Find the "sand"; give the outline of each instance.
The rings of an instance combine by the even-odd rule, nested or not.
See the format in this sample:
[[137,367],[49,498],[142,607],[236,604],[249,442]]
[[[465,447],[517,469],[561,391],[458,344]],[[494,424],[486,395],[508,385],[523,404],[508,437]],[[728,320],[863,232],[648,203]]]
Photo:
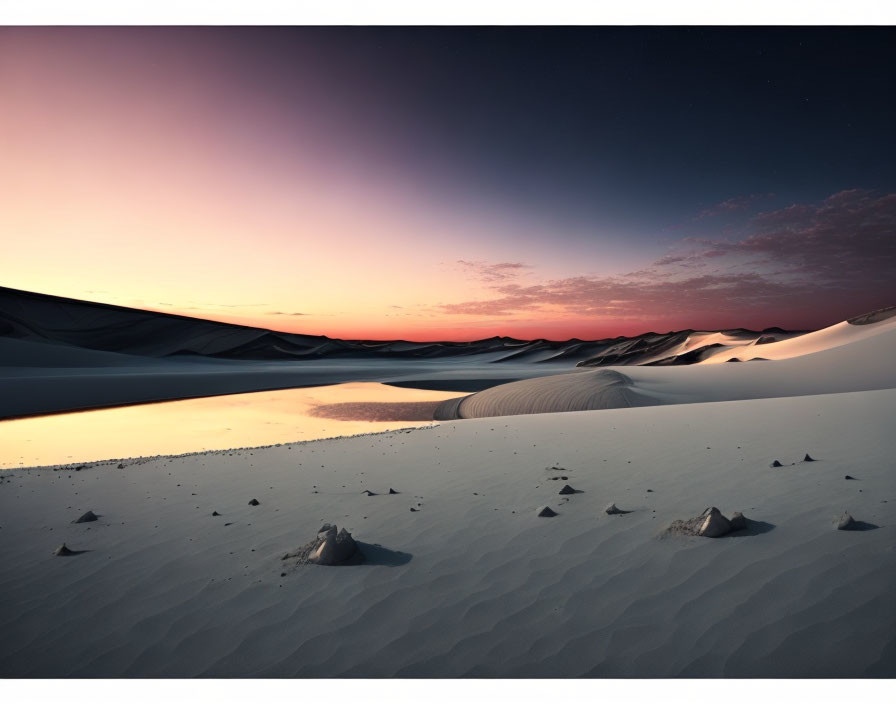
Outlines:
[[[705,354],[751,349],[765,333],[740,330],[717,332],[684,331],[591,341],[571,340],[561,342],[494,337],[470,342],[433,342],[342,340],[289,333],[76,300],[0,287],[0,419],[139,403],[364,381],[443,391],[471,392],[518,380],[566,372],[579,363],[598,358],[601,363],[645,364],[675,354],[678,363],[704,360],[698,348],[709,347]],[[802,333],[774,331],[777,338],[792,338]]]
[[758,349],[771,361],[748,364],[715,364],[701,363],[689,366],[628,366],[623,368],[579,369],[561,374],[518,381],[493,387],[466,397],[443,402],[436,411],[436,419],[477,418],[534,413],[548,413],[671,404],[681,404],[832,393],[896,387],[896,317],[885,321],[859,326],[843,323],[789,340],[761,345]]
[[[115,462],[76,471],[14,470],[0,484],[0,591],[0,675],[7,677],[461,677],[896,677],[896,560],[896,482],[893,478],[895,389],[797,397],[520,416],[443,423],[433,429],[151,460],[120,470]],[[337,524],[367,548],[363,564],[333,567],[310,565],[284,570],[282,556],[307,542],[324,523]],[[713,539],[660,535],[673,520],[699,515],[709,505],[744,514],[759,527]],[[835,529],[844,512],[876,528],[852,532]],[[581,494],[559,498],[556,465]],[[611,501],[632,514],[608,517],[603,510]],[[89,509],[101,517],[96,523],[71,523]],[[60,559],[52,553],[62,543],[79,554]],[[535,515],[546,504],[559,514],[549,519]],[[807,451],[817,462],[799,462]],[[779,457],[785,467],[768,468]]]

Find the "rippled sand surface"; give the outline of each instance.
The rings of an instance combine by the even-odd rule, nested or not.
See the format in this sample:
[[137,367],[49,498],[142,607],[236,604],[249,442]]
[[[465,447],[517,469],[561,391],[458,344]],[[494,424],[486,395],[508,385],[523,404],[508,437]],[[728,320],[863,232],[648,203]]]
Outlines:
[[[896,482],[894,478],[896,389],[827,395],[464,420],[416,430],[125,463],[89,464],[81,470],[12,470],[0,483],[0,677],[579,677],[896,677]],[[369,552],[365,565],[285,567],[281,557],[312,539],[324,521],[346,528]],[[672,521],[697,516],[708,506],[745,513],[754,529],[716,539],[661,534]],[[836,531],[834,520],[844,511],[878,528],[857,532]],[[52,551],[63,542],[81,554],[56,558]],[[100,516],[94,523],[70,523],[89,509]],[[603,509],[611,502],[631,514],[607,515]],[[535,512],[546,504],[558,515],[540,519]],[[581,493],[558,495],[565,482]]]

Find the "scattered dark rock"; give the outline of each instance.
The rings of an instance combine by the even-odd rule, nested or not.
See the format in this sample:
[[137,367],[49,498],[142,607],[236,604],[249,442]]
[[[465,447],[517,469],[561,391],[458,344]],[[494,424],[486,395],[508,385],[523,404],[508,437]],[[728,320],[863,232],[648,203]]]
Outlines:
[[212,516],[219,516],[222,515],[218,512],[217,511],[213,511]]
[[548,506],[540,508],[537,512],[537,517],[553,517],[559,515]]
[[256,499],[253,498],[253,499],[248,502],[248,505],[252,506],[256,506],[260,505],[260,502]]
[[655,491],[651,489],[649,489],[645,490],[649,493],[653,493]]
[[620,509],[613,503],[606,507],[605,512],[609,515],[622,515],[633,512],[632,511]]
[[777,460],[774,460],[770,465],[771,468],[776,468],[784,466]]
[[567,484],[558,492],[560,496],[561,495],[569,495],[574,494],[579,492],[570,486]]
[[391,495],[399,494],[400,492],[395,491],[393,488],[390,488],[388,493]]
[[417,512],[418,510],[417,508],[411,507],[409,508],[410,512]]
[[98,520],[98,516],[89,510],[72,523],[80,523],[93,522]]
[[117,466],[118,469],[122,469],[126,467],[125,466],[123,463],[119,463]]
[[811,457],[807,452],[803,458],[803,462],[812,462],[817,461]]
[[378,495],[378,494],[369,490],[364,490],[362,493],[370,497]]

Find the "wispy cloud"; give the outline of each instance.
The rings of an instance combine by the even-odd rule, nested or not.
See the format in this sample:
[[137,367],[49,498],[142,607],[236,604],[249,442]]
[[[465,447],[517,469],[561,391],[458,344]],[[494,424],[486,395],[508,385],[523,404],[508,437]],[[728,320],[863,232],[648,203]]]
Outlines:
[[506,262],[492,263],[476,260],[457,260],[456,264],[460,265],[466,272],[482,281],[489,283],[500,282],[514,279],[532,268],[530,265],[519,262]]
[[743,195],[730,198],[700,212],[695,219],[700,219],[722,215],[735,213],[746,209],[760,201],[768,199],[774,198],[775,193],[768,193],[764,194],[757,194]]
[[[640,270],[613,277],[576,276],[526,285],[496,277],[488,280],[495,295],[491,298],[444,304],[439,307],[446,314],[501,317],[538,311],[583,316],[663,319],[673,314],[697,317],[710,313],[744,313],[814,306],[856,314],[873,301],[896,301],[896,194],[881,195],[862,190],[841,191],[816,204],[799,204],[754,215],[747,220],[742,238],[733,240],[687,238],[680,243],[681,251],[668,254]],[[478,263],[473,272],[491,271],[489,267]]]

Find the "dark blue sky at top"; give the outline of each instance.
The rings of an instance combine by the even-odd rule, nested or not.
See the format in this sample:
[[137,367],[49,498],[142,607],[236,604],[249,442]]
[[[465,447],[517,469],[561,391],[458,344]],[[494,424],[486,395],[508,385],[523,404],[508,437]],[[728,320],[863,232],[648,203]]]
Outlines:
[[[22,180],[38,162],[47,170],[29,183],[38,202],[55,183],[62,199],[72,197],[69,172],[105,197],[97,204],[79,201],[77,212],[108,211],[110,185],[122,187],[117,207],[133,217],[129,202],[172,193],[171,208],[151,211],[163,233],[221,218],[200,232],[252,257],[298,250],[314,268],[362,261],[364,251],[417,278],[382,303],[390,309],[413,307],[421,321],[443,317],[462,321],[444,329],[468,337],[489,326],[523,335],[545,336],[541,324],[555,316],[565,327],[550,334],[585,336],[655,327],[822,326],[896,301],[896,32],[893,28],[409,27],[51,27],[6,29],[2,78],[15,98],[1,116],[16,127]],[[355,272],[379,291],[383,267],[363,260]],[[429,287],[429,275],[452,285],[436,295]],[[119,168],[135,180],[109,178]]]
[[[776,205],[820,200],[840,190],[855,188],[891,190],[896,186],[896,32],[888,28],[600,28],[288,28],[223,31],[229,49],[256,83],[266,81],[287,105],[291,97],[285,87],[297,70],[319,71],[318,107],[342,117],[344,123],[435,184],[496,207],[518,209],[535,217],[561,215],[567,222],[613,224],[635,240],[652,241],[681,237],[678,227],[714,204],[736,196],[774,193]],[[310,96],[306,86],[292,95],[298,111]]]

